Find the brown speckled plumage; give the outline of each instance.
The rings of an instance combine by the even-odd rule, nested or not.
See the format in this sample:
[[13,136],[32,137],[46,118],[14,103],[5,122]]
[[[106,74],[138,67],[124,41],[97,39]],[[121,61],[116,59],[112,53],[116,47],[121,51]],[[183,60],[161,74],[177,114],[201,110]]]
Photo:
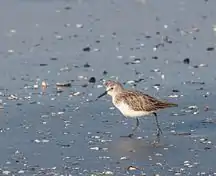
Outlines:
[[[158,121],[156,112],[161,109],[167,108],[170,107],[176,107],[177,105],[178,104],[171,103],[164,101],[159,100],[153,97],[143,93],[139,91],[131,90],[124,89],[122,85],[118,82],[109,80],[105,82],[106,91],[97,98],[99,98],[107,94],[109,94],[112,98],[113,103],[121,112],[124,116],[129,117],[136,117],[136,122],[137,120],[136,126],[133,131],[135,131],[139,125],[139,122],[138,117],[144,116],[146,115],[153,114],[155,117],[157,128],[157,136],[159,136],[160,132],[162,135],[162,131],[160,128]],[[134,134],[133,133],[129,135],[130,137]]]
[[134,110],[135,111],[156,111],[160,109],[168,108],[169,107],[173,107],[177,106],[177,104],[161,101],[153,97],[138,91],[125,90],[120,93],[116,95],[114,100],[116,104],[120,103],[121,101],[125,103],[130,106],[130,108]]

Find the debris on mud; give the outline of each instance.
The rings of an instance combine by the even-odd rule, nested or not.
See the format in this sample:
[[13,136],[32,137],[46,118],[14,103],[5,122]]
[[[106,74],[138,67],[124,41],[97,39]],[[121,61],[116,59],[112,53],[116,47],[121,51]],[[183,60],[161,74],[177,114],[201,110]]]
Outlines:
[[48,66],[48,64],[42,63],[40,63],[39,66],[44,67],[44,66]]
[[89,68],[90,66],[88,62],[84,64],[84,68]]
[[57,82],[56,85],[58,87],[71,87],[71,83],[69,82]]
[[213,47],[209,47],[205,50],[209,51],[213,51],[215,48]]
[[90,77],[89,82],[90,83],[95,83],[96,82],[96,78],[94,77]]
[[184,64],[189,64],[190,63],[190,59],[189,58],[185,58],[183,61]]
[[90,52],[91,48],[89,47],[84,47],[83,50],[85,52]]

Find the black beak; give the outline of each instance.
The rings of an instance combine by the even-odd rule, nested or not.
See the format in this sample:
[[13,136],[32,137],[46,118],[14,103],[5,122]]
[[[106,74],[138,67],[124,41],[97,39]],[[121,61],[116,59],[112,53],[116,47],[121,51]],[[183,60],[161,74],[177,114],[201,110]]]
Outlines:
[[96,99],[97,100],[102,97],[106,95],[108,92],[109,91],[105,91],[105,92],[98,96]]

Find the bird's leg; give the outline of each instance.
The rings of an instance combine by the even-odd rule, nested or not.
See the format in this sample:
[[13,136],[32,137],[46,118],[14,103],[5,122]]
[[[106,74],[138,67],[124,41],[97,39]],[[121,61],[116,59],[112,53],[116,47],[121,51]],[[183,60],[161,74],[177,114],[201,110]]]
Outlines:
[[134,129],[133,128],[133,133],[132,133],[127,136],[121,136],[124,137],[130,137],[131,138],[134,134],[134,133],[137,129],[138,128],[140,123],[139,124],[139,120],[140,119],[136,118],[136,125]]
[[132,137],[134,134],[134,133],[137,129],[138,128],[140,123],[139,124],[139,120],[140,119],[136,118],[136,125],[134,129],[132,131],[134,132],[130,134],[129,133],[128,137]]
[[153,115],[155,116],[155,119],[157,127],[157,135],[159,138],[161,132],[162,135],[162,130],[161,130],[158,120],[157,115],[154,111]]
[[136,125],[134,129],[132,130],[135,131],[136,131],[139,126],[140,122],[139,124],[139,120],[140,119],[136,118]]

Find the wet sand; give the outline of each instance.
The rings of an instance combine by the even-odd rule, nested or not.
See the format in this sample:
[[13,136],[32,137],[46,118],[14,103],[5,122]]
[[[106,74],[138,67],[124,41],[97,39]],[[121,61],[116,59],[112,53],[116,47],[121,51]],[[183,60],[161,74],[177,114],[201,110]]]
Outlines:
[[[0,111],[0,175],[39,175],[43,176],[66,175],[159,175],[163,176],[174,175],[215,175],[216,130],[215,89],[216,84],[215,57],[216,30],[215,23],[216,13],[215,9],[216,1],[204,0],[179,1],[167,0],[162,3],[156,0],[148,1],[135,0],[101,1],[74,0],[60,1],[11,0],[0,2],[0,81],[0,99],[2,103]],[[155,139],[156,126],[152,117],[142,118],[139,130],[134,138],[120,138],[121,135],[129,134],[135,122],[133,119],[126,119],[113,107],[110,97],[105,97],[97,101],[91,101],[104,91],[102,80],[117,79],[128,88],[134,88],[159,98],[178,103],[179,107],[161,111],[158,116],[163,132],[160,142],[157,146],[152,145]],[[56,87],[56,83],[71,83],[69,87]]]

